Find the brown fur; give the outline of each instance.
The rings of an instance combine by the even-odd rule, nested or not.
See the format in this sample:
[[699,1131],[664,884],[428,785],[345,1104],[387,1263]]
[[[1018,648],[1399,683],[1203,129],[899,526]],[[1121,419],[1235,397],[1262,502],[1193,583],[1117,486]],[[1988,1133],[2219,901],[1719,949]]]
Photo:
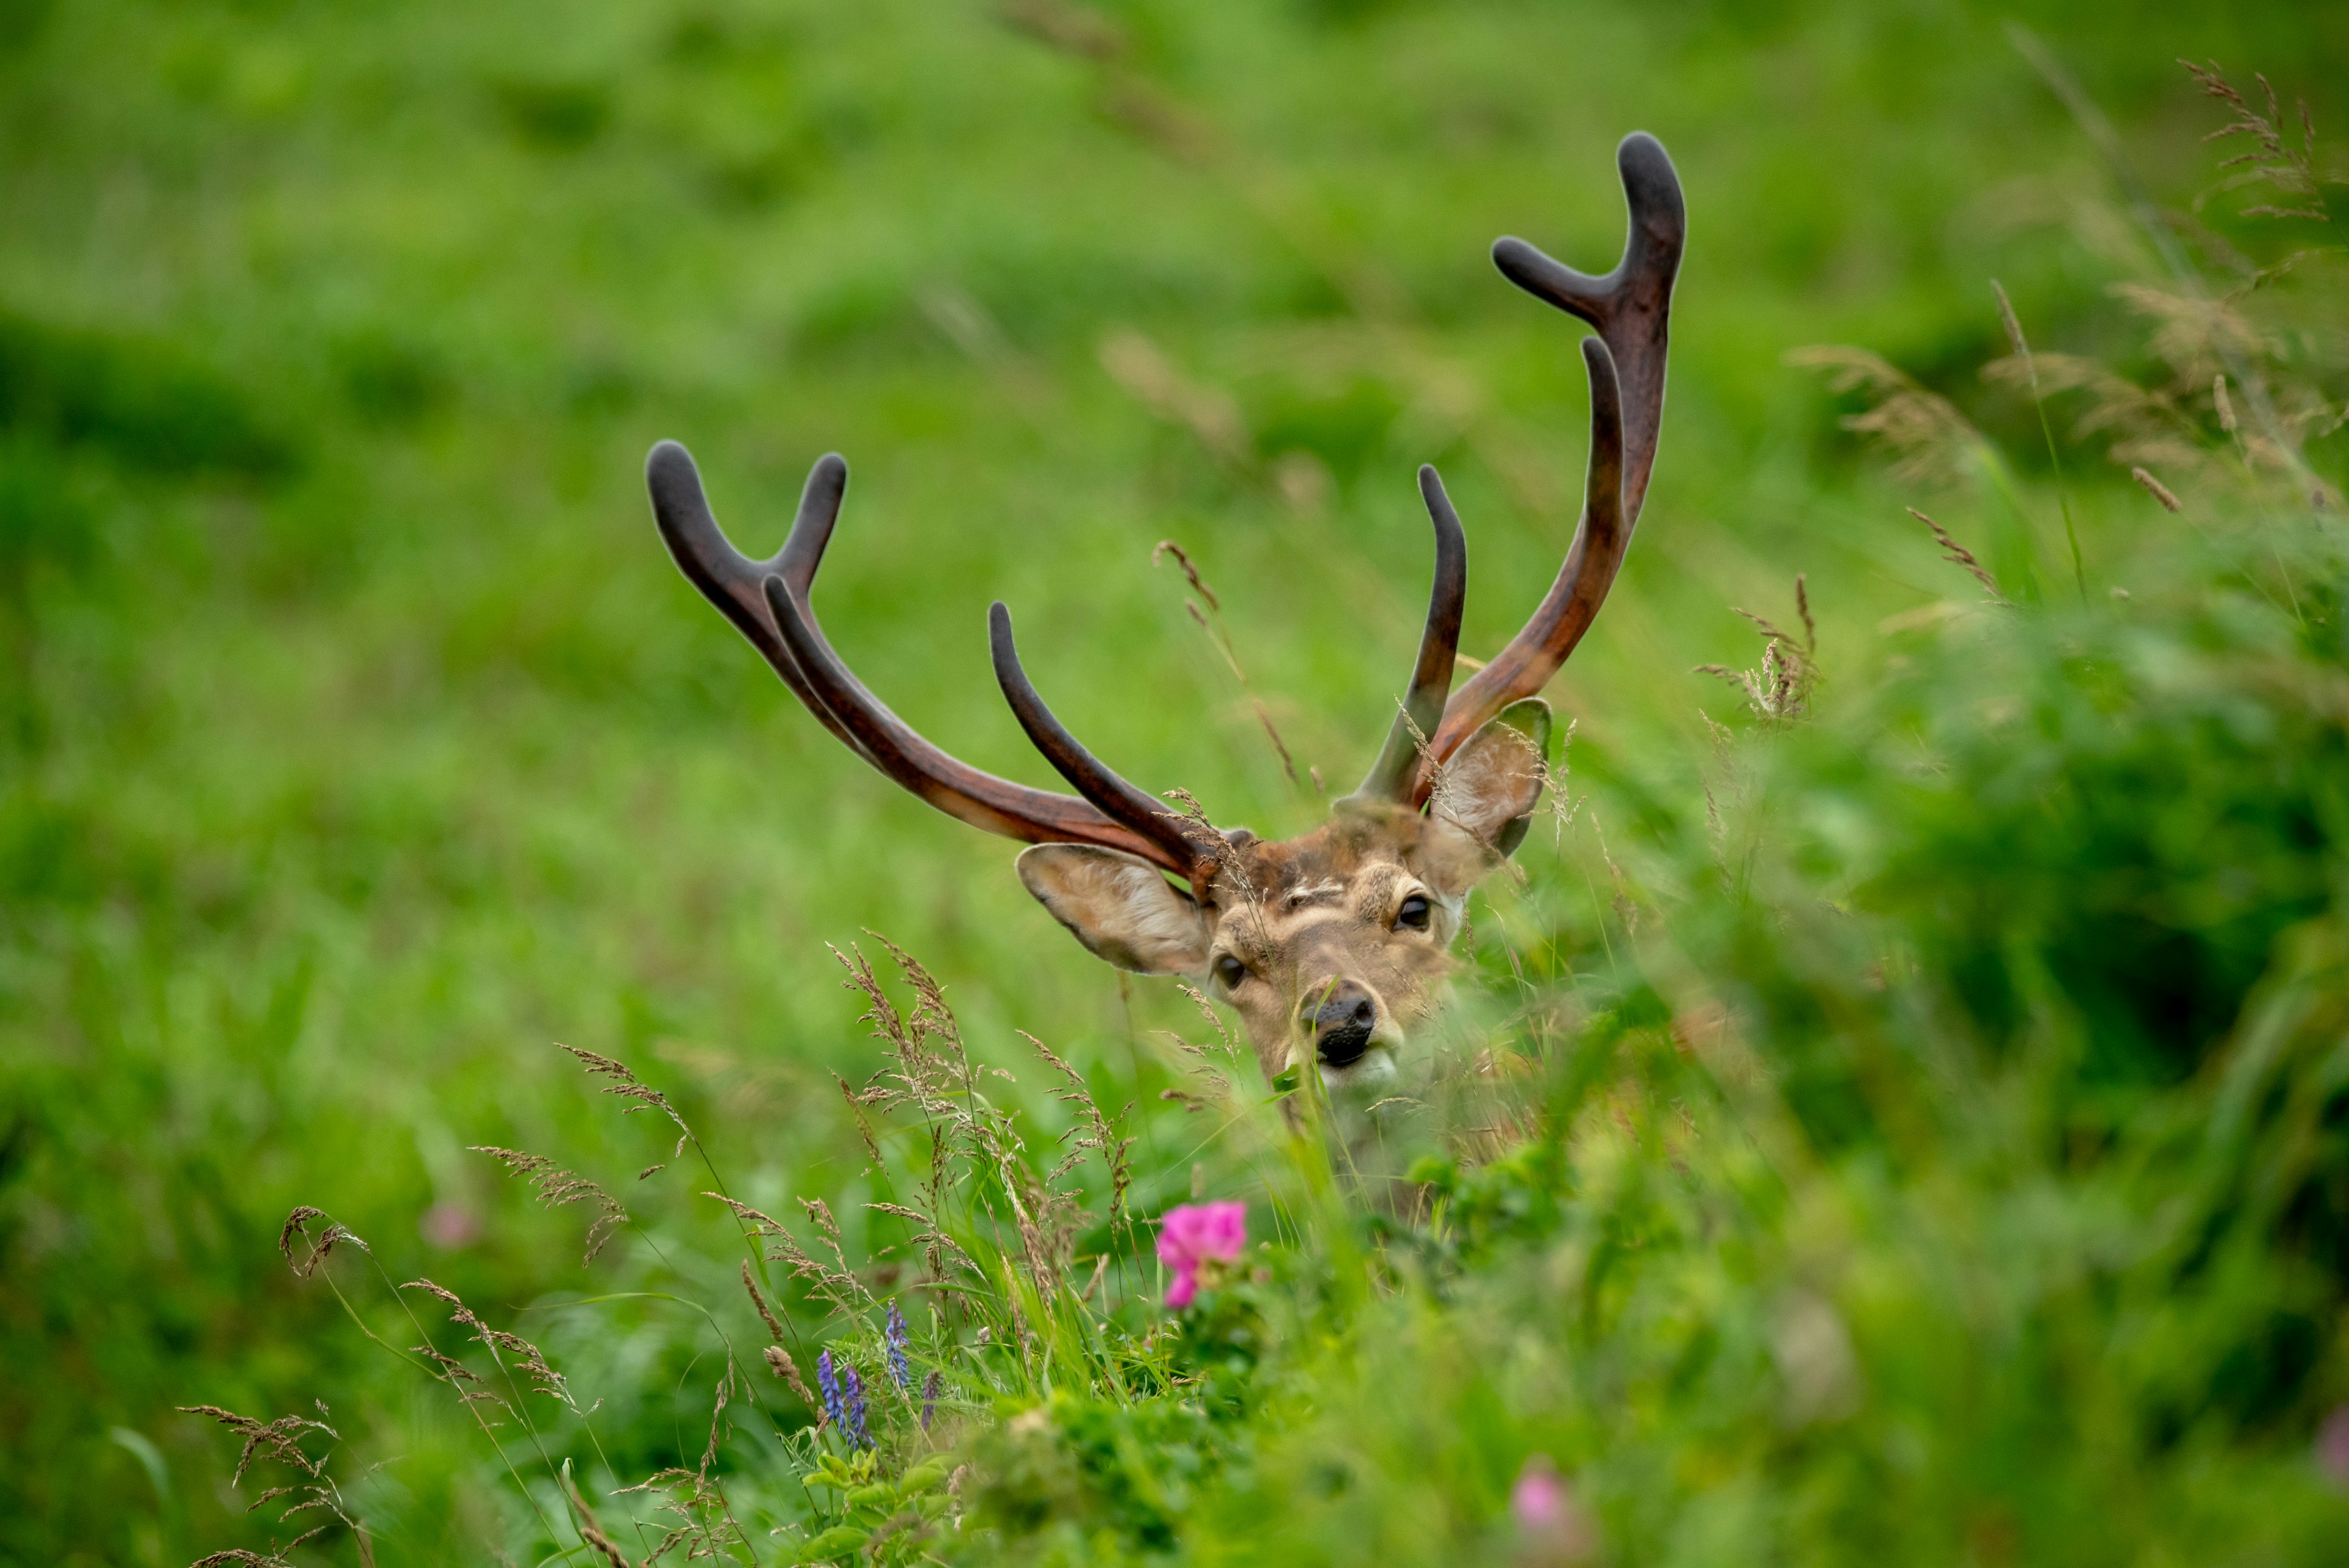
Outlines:
[[[1456,962],[1450,950],[1469,890],[1501,862],[1538,799],[1545,782],[1535,740],[1495,720],[1462,749],[1445,769],[1427,813],[1380,802],[1342,802],[1324,826],[1295,839],[1266,842],[1241,829],[1225,835],[1211,872],[1187,895],[1139,858],[1096,846],[1044,844],[1022,854],[1019,869],[1030,891],[1097,955],[1130,971],[1196,974],[1240,1014],[1268,1079],[1311,1052],[1298,1016],[1343,984],[1364,991],[1376,1005],[1371,1051],[1359,1061],[1324,1072],[1332,1085],[1371,1085],[1392,1076],[1412,1033],[1435,1012]],[[1414,894],[1430,904],[1424,929],[1400,924],[1399,913]],[[1246,971],[1235,980],[1226,961],[1236,960]]]

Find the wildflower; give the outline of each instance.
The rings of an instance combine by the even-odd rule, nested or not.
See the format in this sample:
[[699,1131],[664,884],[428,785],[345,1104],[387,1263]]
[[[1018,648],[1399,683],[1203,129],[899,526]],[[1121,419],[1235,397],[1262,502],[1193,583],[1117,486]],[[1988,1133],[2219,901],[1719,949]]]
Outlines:
[[1160,1262],[1174,1275],[1164,1298],[1169,1308],[1181,1309],[1190,1303],[1198,1289],[1202,1266],[1209,1262],[1226,1263],[1237,1259],[1246,1241],[1246,1209],[1239,1201],[1176,1206],[1162,1218],[1157,1251]]
[[1526,1563],[1564,1564],[1583,1562],[1591,1556],[1596,1543],[1589,1522],[1576,1503],[1568,1484],[1546,1453],[1529,1455],[1510,1491],[1509,1509],[1524,1548],[1519,1560]]
[[1565,1484],[1543,1455],[1536,1455],[1527,1459],[1511,1490],[1510,1511],[1519,1529],[1532,1535],[1554,1533],[1566,1518],[1570,1505]]
[[2334,1407],[2321,1425],[2317,1437],[2315,1454],[2320,1470],[2336,1487],[2349,1490],[2349,1403]]
[[926,1432],[930,1427],[937,1398],[942,1389],[942,1376],[936,1370],[932,1370],[926,1378],[923,1386],[920,1423]]
[[825,1414],[834,1425],[845,1425],[845,1407],[832,1353],[827,1349],[820,1355],[818,1365],[819,1381]]
[[841,1370],[843,1410],[842,1420],[843,1428],[852,1445],[857,1448],[871,1448],[874,1446],[867,1428],[867,1407],[861,1377],[854,1366],[843,1366]]
[[887,1360],[892,1376],[901,1388],[910,1388],[912,1384],[910,1368],[905,1351],[908,1339],[907,1324],[896,1303],[892,1300],[887,1308],[885,1331]]

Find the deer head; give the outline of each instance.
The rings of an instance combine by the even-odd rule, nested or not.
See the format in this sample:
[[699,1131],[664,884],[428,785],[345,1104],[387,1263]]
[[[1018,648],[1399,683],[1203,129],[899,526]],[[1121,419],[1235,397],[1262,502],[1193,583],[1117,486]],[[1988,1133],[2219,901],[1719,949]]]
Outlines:
[[1615,578],[1649,483],[1664,389],[1669,304],[1686,231],[1682,194],[1671,163],[1654,138],[1634,133],[1618,150],[1631,222],[1622,260],[1604,277],[1577,273],[1515,237],[1496,241],[1492,254],[1504,276],[1598,329],[1581,344],[1591,392],[1591,433],[1583,514],[1555,583],[1519,634],[1455,691],[1452,686],[1465,587],[1465,545],[1460,523],[1432,466],[1418,472],[1436,542],[1433,591],[1408,691],[1370,774],[1314,832],[1277,843],[1171,808],[1103,765],[1054,718],[1020,666],[1006,607],[989,609],[994,672],[1019,723],[1076,795],[1038,790],[977,771],[930,744],[871,694],[828,644],[809,596],[844,493],[847,466],[836,454],[817,461],[781,551],[758,562],[732,548],[713,517],[690,456],[672,441],[652,449],[647,475],[658,529],[681,571],[751,642],[814,717],[866,763],[934,806],[978,828],[1031,845],[1017,860],[1022,884],[1092,951],[1125,971],[1195,975],[1240,1013],[1268,1077],[1311,1054],[1332,1084],[1368,1083],[1390,1074],[1413,1029],[1436,1007],[1468,891],[1516,848],[1544,788],[1550,710],[1537,697],[1587,631]]

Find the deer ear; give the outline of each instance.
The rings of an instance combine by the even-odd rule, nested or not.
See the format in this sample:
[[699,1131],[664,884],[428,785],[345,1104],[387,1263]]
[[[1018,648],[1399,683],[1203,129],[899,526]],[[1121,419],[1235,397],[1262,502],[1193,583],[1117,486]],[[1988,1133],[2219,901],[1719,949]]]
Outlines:
[[1205,971],[1210,940],[1208,923],[1197,901],[1170,883],[1156,867],[1133,855],[1093,846],[1048,843],[1030,847],[1019,856],[1016,867],[1025,888],[1091,951],[1121,969],[1142,973],[1199,973]]
[[1422,842],[1429,877],[1449,897],[1463,894],[1521,844],[1545,785],[1552,717],[1547,703],[1530,698],[1513,704],[1471,736],[1443,767],[1428,806],[1428,826]]

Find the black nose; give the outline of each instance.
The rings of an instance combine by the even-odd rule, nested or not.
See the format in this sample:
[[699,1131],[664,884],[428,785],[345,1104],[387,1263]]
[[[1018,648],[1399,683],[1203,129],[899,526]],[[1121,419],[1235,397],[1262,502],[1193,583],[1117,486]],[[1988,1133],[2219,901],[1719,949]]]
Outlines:
[[1377,1003],[1367,989],[1351,980],[1341,980],[1309,992],[1300,1009],[1299,1022],[1311,1032],[1319,1058],[1328,1066],[1340,1068],[1352,1064],[1367,1052],[1377,1020]]

